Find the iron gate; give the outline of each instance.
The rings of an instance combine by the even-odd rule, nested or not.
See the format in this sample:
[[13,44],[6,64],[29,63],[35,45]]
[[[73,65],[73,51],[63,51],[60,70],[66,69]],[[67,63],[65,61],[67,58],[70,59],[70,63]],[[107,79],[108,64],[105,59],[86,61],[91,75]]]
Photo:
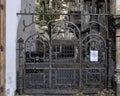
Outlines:
[[[21,74],[23,74],[21,79],[22,85],[19,86],[19,88],[23,88],[25,93],[29,93],[54,94],[73,94],[78,92],[82,90],[82,91],[90,93],[93,92],[93,93],[105,88],[107,88],[108,84],[108,74],[107,51],[106,39],[96,31],[94,30],[90,30],[90,32],[86,35],[81,34],[81,32],[79,28],[73,23],[69,21],[60,21],[55,23],[55,24],[56,25],[51,28],[51,35],[47,35],[42,33],[37,32],[28,38],[25,42],[20,37],[19,42],[19,54],[22,59],[20,59],[20,63],[23,63],[22,68]],[[96,22],[90,22],[89,27],[92,28]],[[100,26],[100,27],[104,29],[105,28],[98,23],[96,24]]]
[[[111,82],[114,70],[114,53],[112,49],[114,49],[114,37],[113,28],[111,23],[112,19],[108,14],[100,14],[100,9],[102,13],[102,9],[105,7],[98,8],[95,2],[100,2],[97,0],[92,0],[92,5],[93,3],[92,9],[87,10],[91,6],[89,0],[85,0],[83,11],[79,12],[81,10],[75,11],[71,11],[67,14],[52,14],[40,13],[40,15],[45,16],[45,15],[50,16],[61,16],[65,15],[67,17],[62,20],[53,20],[47,21],[47,24],[41,20],[42,26],[48,29],[48,30],[36,32],[27,38],[28,39],[19,38],[18,43],[19,48],[18,52],[19,56],[19,69],[17,75],[18,88],[22,93],[35,94],[49,94],[47,95],[54,94],[75,94],[79,92],[90,93],[95,93],[101,90],[106,89],[111,89]],[[23,23],[24,30],[31,25],[37,22],[33,22],[29,25],[25,25],[25,20]],[[29,15],[24,13],[19,13],[23,15]],[[100,4],[104,4],[102,0]],[[33,16],[35,14],[29,14]]]
[[[46,91],[47,89],[47,92],[52,94],[54,90],[55,94],[56,93],[67,93],[67,90],[70,89],[72,90],[73,88],[77,89],[80,88],[80,71],[81,73],[80,66],[80,62],[76,62],[79,61],[80,61],[77,55],[78,46],[80,42],[80,31],[78,27],[73,23],[68,21],[58,21],[52,29],[51,36],[51,40],[50,37],[44,34],[40,33],[36,33],[28,38],[25,42],[25,45],[23,46],[25,50],[24,54],[25,60],[24,67],[23,72],[24,70],[24,81],[24,91],[27,92],[33,89],[37,91],[33,91],[34,93],[38,92],[47,94]],[[71,90],[71,92],[69,94],[73,92]],[[37,88],[38,90],[38,91],[36,90]],[[41,91],[39,90],[40,88],[41,90]]]

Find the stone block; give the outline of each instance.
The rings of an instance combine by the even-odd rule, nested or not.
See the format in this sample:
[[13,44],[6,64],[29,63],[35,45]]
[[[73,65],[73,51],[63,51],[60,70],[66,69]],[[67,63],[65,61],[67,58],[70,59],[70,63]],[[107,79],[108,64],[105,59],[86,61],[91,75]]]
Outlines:
[[116,46],[116,52],[119,53],[120,51],[120,46]]
[[116,55],[116,67],[119,68],[120,68],[120,52],[117,52]]
[[120,45],[120,38],[116,38],[116,44],[120,46],[119,43]]
[[116,0],[116,14],[120,14],[120,0]]
[[117,29],[116,32],[116,36],[120,36],[120,29]]

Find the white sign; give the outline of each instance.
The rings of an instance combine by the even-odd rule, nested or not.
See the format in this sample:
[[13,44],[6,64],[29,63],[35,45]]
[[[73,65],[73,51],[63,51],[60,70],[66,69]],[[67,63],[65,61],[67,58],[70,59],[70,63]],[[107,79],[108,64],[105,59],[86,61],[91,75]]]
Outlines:
[[96,61],[97,63],[98,59],[98,51],[96,50],[91,50],[90,53],[90,61]]

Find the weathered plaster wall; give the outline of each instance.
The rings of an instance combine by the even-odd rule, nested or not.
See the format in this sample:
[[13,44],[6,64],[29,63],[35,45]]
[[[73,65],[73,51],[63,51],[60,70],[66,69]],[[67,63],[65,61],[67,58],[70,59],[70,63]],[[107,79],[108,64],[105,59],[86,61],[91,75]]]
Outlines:
[[[20,21],[18,25],[17,33],[17,37],[16,41],[18,42],[21,37],[23,40],[23,44],[24,44],[27,38],[36,32],[35,28],[34,17],[33,15],[21,15]],[[23,78],[22,80],[23,75],[22,72],[23,72],[23,68],[22,66],[24,63],[23,64],[24,60],[24,55],[23,53],[24,49],[23,49],[21,54],[22,54],[23,57],[21,58],[19,58],[20,56],[19,52],[20,54],[19,47],[19,43],[16,43],[16,50],[17,48],[16,54],[17,52],[16,57],[16,62],[17,78],[17,82],[18,80],[17,84],[17,88],[21,94],[22,92],[23,94],[23,84],[22,86],[23,82]],[[30,1],[26,0],[20,0],[22,1],[21,4],[21,12],[24,13],[34,13],[35,5],[35,0],[28,0]]]
[[[32,15],[22,15],[18,26],[17,39],[21,38],[25,40],[31,35],[35,33],[35,29],[34,16]],[[21,5],[21,12],[24,13],[34,13],[35,5],[35,0],[28,0],[30,1],[26,0],[22,0]],[[23,25],[23,19],[25,22]],[[28,27],[25,27],[26,25]],[[25,26],[24,25],[25,23]]]
[[116,69],[120,69],[120,36],[119,38],[120,34],[120,29],[117,29],[116,32]]
[[16,44],[17,28],[20,17],[15,14],[20,11],[21,5],[21,0],[6,0],[6,96],[14,96],[14,95],[16,88]]
[[[117,28],[116,33],[116,69],[120,69],[120,36],[119,38],[120,34],[120,28]],[[120,14],[120,0],[116,0],[116,15],[118,15]],[[118,16],[117,16],[116,23],[119,23],[120,21],[120,17]]]

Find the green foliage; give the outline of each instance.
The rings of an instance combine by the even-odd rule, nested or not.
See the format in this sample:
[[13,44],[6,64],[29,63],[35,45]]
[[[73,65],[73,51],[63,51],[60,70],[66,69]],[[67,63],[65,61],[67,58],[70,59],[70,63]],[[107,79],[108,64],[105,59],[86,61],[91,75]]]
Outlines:
[[72,96],[86,96],[81,92],[79,93],[78,93]]
[[[72,3],[76,1],[74,0],[64,0],[63,2],[60,0],[38,0],[36,6],[36,11],[39,15],[40,14],[37,18],[39,21],[44,19],[45,20],[47,21],[52,20],[59,19],[59,17],[61,16],[57,15],[52,16],[54,15],[50,15],[51,14],[53,13],[57,13],[58,14],[62,13],[62,10],[65,9],[66,11],[68,6],[64,6],[68,4],[68,2],[72,2]],[[46,15],[44,14],[50,14]],[[42,12],[43,14],[41,14]]]
[[[115,95],[114,91],[110,89],[111,90],[108,90],[104,89],[104,90],[99,92],[96,94],[92,95],[93,96],[115,96]],[[81,92],[79,93],[78,93],[72,96],[91,96],[91,95],[86,95]]]
[[[50,3],[50,0],[41,0],[37,2],[39,3],[36,5],[36,11],[39,15],[40,14],[37,18],[38,18],[39,21],[44,19],[45,20],[47,21],[57,19],[60,17],[56,15],[54,16],[49,14],[56,13],[58,13],[59,14],[64,7],[63,7],[61,3],[56,1],[57,0],[52,0]],[[44,14],[41,14],[42,12]],[[45,15],[48,14],[50,15]],[[51,3],[51,7],[50,5]]]
[[[35,17],[38,22],[37,25],[38,25],[40,30],[42,30],[46,33],[47,33],[50,39],[51,39],[51,29],[53,25],[54,27],[53,23],[54,24],[53,22],[48,25],[47,26],[48,28],[45,29],[45,31],[43,26],[46,26],[46,25],[50,20],[55,21],[59,19],[60,19],[60,14],[63,13],[63,8],[65,10],[69,10],[66,8],[68,8],[67,4],[69,3],[67,2],[75,2],[75,0],[63,0],[65,1],[59,0],[37,0],[36,7],[36,12],[39,14]],[[57,15],[51,15],[54,13],[59,14]]]
[[114,91],[112,90],[108,90],[104,89],[103,91],[99,92],[93,96],[115,96]]

